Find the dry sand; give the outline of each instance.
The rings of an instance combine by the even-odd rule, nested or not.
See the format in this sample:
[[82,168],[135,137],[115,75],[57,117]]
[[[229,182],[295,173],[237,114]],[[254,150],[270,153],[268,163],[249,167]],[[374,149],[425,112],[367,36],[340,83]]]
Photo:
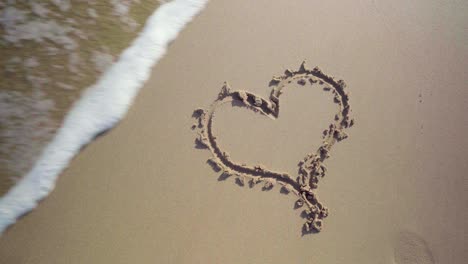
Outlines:
[[[82,151],[59,179],[56,189],[36,210],[24,217],[0,238],[0,258],[7,263],[395,263],[463,263],[467,258],[467,161],[468,101],[467,78],[468,58],[466,23],[467,5],[455,2],[442,4],[426,1],[376,3],[372,1],[293,1],[236,1],[214,0],[171,46],[167,55],[153,70],[153,74],[123,122]],[[192,112],[199,107],[206,108],[216,99],[224,81],[229,81],[232,90],[244,90],[267,99],[272,88],[267,85],[273,75],[281,75],[286,68],[296,69],[305,58],[311,67],[318,65],[325,73],[345,79],[356,124],[347,131],[349,138],[335,145],[325,163],[328,169],[317,190],[320,200],[330,210],[319,233],[302,235],[301,228],[304,223],[299,210],[292,209],[298,196],[281,194],[277,185],[270,191],[263,191],[261,186],[239,187],[231,177],[222,182],[205,161],[212,156],[209,151],[196,148]],[[337,108],[330,93],[293,83],[281,97],[281,112],[276,120],[227,104],[219,107],[213,129],[222,145],[234,160],[249,166],[261,163],[267,168],[297,176],[298,162],[308,153],[314,153],[322,142],[322,132],[333,121]]]

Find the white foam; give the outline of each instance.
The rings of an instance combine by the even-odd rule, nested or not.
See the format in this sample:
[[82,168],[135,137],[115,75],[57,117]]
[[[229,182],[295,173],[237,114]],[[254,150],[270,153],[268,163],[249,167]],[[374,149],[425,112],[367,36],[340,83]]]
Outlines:
[[67,115],[61,127],[50,144],[46,147],[38,160],[30,171],[0,199],[0,233],[15,222],[17,218],[35,208],[38,202],[45,197],[53,190],[57,177],[84,145],[88,143],[99,133],[114,126],[125,115],[135,96],[144,83],[149,77],[151,68],[165,53],[168,44],[175,39],[180,31],[196,14],[202,10],[208,0],[174,0],[159,7],[148,19],[142,31],[129,48],[123,52],[117,62],[107,69],[97,82],[86,90]]

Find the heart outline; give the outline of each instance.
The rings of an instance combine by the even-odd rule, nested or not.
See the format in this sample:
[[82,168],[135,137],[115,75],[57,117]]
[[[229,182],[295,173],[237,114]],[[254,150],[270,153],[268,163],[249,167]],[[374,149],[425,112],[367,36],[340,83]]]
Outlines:
[[[211,104],[207,110],[199,108],[194,111],[192,116],[198,121],[191,128],[197,131],[196,144],[200,147],[208,148],[213,156],[207,161],[217,172],[221,171],[220,179],[225,179],[231,176],[236,176],[237,183],[243,186],[247,177],[251,187],[260,182],[265,182],[263,190],[271,190],[275,182],[282,185],[281,191],[287,193],[291,192],[298,196],[295,206],[296,209],[304,206],[308,208],[302,212],[302,216],[307,219],[302,229],[303,235],[309,233],[320,232],[322,228],[322,220],[328,216],[328,209],[319,202],[315,191],[318,187],[319,178],[323,178],[327,170],[323,163],[329,157],[329,152],[334,144],[349,137],[344,130],[354,125],[354,119],[350,118],[351,109],[349,103],[349,94],[345,91],[346,85],[343,80],[337,80],[333,77],[325,74],[318,67],[308,70],[303,60],[298,70],[294,71],[287,69],[280,77],[273,77],[269,84],[272,89],[268,100],[247,91],[239,90],[232,91],[229,85],[225,82],[216,100]],[[299,162],[298,176],[294,180],[289,174],[269,170],[261,165],[251,166],[238,163],[230,159],[229,154],[221,149],[217,143],[217,139],[212,130],[215,113],[218,106],[227,102],[238,103],[256,112],[273,119],[279,118],[280,108],[280,97],[284,88],[295,80],[301,85],[327,84],[322,90],[331,91],[334,95],[333,102],[339,105],[339,110],[330,126],[323,131],[323,141],[319,148],[313,153],[307,154],[303,160]]]

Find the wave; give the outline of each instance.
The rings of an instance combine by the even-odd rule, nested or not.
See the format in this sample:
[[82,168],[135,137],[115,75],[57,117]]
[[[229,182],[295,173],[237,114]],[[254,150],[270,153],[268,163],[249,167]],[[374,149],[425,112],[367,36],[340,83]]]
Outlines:
[[134,98],[143,84],[149,77],[152,66],[165,54],[168,44],[173,41],[188,22],[204,8],[208,0],[174,0],[160,6],[148,19],[141,33],[134,41],[120,56],[119,60],[104,73],[95,84],[87,88],[80,99],[76,102],[65,118],[63,123],[52,140],[46,147],[30,171],[15,184],[0,200],[0,234],[20,217],[35,208],[40,200],[46,197],[54,188],[58,175],[64,170],[75,155],[98,134],[111,128],[124,117]]

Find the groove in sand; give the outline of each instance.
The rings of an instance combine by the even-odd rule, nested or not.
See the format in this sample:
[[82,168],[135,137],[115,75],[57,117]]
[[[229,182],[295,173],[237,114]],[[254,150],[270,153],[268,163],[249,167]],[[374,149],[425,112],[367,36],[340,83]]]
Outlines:
[[[349,94],[345,91],[346,85],[343,80],[337,80],[333,77],[325,74],[317,67],[311,70],[306,68],[304,61],[296,71],[286,70],[282,76],[273,77],[268,86],[273,87],[268,100],[247,91],[240,90],[232,91],[227,83],[224,84],[216,100],[206,109],[196,109],[192,115],[198,122],[191,127],[197,131],[196,146],[209,149],[213,156],[207,161],[217,172],[221,172],[220,180],[235,175],[237,184],[244,186],[246,179],[251,187],[261,182],[264,183],[263,190],[271,190],[276,183],[282,186],[281,191],[285,193],[293,192],[298,198],[295,204],[295,208],[307,207],[302,214],[306,221],[302,229],[303,234],[318,232],[322,229],[322,221],[328,214],[328,209],[319,202],[316,192],[318,185],[319,179],[325,176],[326,170],[324,162],[329,156],[332,146],[336,143],[348,137],[344,130],[352,126],[355,122],[350,116]],[[216,110],[221,105],[229,102],[239,104],[270,118],[275,119],[279,117],[280,105],[280,97],[285,87],[294,81],[301,85],[320,86],[325,91],[331,91],[334,95],[334,103],[339,104],[339,109],[332,123],[323,132],[323,141],[319,148],[313,153],[309,153],[298,164],[298,174],[295,179],[290,174],[272,171],[262,165],[250,166],[233,161],[227,152],[219,147],[218,140],[212,130]]]

